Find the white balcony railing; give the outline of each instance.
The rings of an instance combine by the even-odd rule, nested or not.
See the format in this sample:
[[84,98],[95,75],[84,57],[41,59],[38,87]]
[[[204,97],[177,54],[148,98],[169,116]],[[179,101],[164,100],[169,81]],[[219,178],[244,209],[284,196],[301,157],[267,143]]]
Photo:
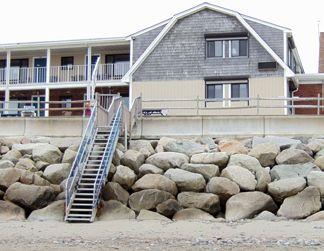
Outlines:
[[[50,70],[49,83],[83,82],[88,79],[88,65],[71,65],[69,66],[51,66]],[[9,83],[13,85],[18,84],[45,83],[46,81],[46,67],[10,67],[10,74]],[[100,64],[98,70],[97,77],[97,81],[120,80],[126,74],[130,67],[129,62],[119,62],[121,63],[107,64]],[[6,84],[6,68],[0,68],[0,85]],[[94,65],[92,65],[91,73],[93,71]]]

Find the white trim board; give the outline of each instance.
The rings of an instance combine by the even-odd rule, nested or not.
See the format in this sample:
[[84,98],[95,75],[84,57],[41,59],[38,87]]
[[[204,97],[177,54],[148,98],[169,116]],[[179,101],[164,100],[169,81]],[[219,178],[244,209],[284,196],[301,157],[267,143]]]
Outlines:
[[123,78],[122,81],[125,82],[130,82],[130,77],[146,59],[161,41],[164,37],[176,23],[180,19],[198,12],[205,9],[209,9],[218,12],[236,17],[238,20],[247,30],[260,44],[277,62],[285,71],[287,77],[294,76],[294,74],[284,61],[274,52],[271,48],[257,33],[246,21],[241,15],[240,13],[227,9],[214,5],[208,3],[204,3],[195,7],[175,15],[163,29],[133,65]]

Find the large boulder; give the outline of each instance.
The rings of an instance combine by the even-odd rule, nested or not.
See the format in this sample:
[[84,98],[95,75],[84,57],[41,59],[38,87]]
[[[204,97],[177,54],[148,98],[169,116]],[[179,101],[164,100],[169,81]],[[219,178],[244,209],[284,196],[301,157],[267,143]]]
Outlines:
[[20,182],[24,184],[28,184],[30,185],[32,184],[40,186],[52,186],[52,184],[47,180],[41,177],[39,174],[25,170],[23,170],[22,169],[21,174],[19,181]]
[[117,149],[116,148],[113,156],[112,163],[117,166],[121,164],[120,161],[122,157],[124,154],[124,152],[120,151],[122,150]]
[[248,149],[239,141],[235,140],[223,140],[218,143],[218,147],[221,152],[226,152],[229,154],[246,154],[248,153]]
[[275,165],[275,159],[276,157],[279,153],[280,152],[280,148],[276,144],[269,142],[271,143],[262,143],[257,145],[253,148],[251,150],[249,153],[249,155],[257,159],[263,167],[271,166]]
[[276,162],[279,164],[301,164],[305,163],[312,162],[315,160],[303,150],[289,148],[289,149],[284,150],[278,154],[276,158]]
[[257,181],[256,190],[258,191],[265,192],[267,190],[267,186],[271,181],[271,177],[268,168],[263,168],[259,170],[255,173],[255,176]]
[[1,146],[0,144],[0,153],[1,155],[5,154],[10,150],[8,146]]
[[2,160],[8,160],[15,164],[19,161],[18,160],[22,157],[22,155],[18,150],[14,149],[11,150],[6,153],[6,154],[2,156]]
[[264,211],[262,212],[255,217],[254,216],[254,220],[272,221],[278,221],[286,218],[282,217],[279,217],[272,213],[268,211]]
[[307,176],[309,172],[314,171],[320,171],[320,170],[317,166],[312,163],[307,163],[303,164],[283,165],[278,165],[273,167],[270,171],[271,179],[274,180],[278,180],[288,178],[301,177],[305,177]]
[[170,142],[172,142],[176,141],[176,139],[167,137],[161,137],[158,142],[155,150],[157,151],[155,152],[162,152],[164,151],[164,147]]
[[129,144],[129,148],[132,150],[138,151],[138,152],[142,153],[145,157],[146,158],[155,153],[155,151],[152,146],[150,142],[151,141],[145,140],[131,140]]
[[166,191],[174,195],[176,195],[178,191],[176,183],[167,177],[160,174],[147,174],[135,182],[135,183],[132,187],[133,191],[138,191],[146,189],[156,189]]
[[317,187],[319,191],[322,198],[324,198],[324,172],[320,171],[313,171],[309,173],[306,178],[307,178],[307,182],[308,186],[313,186]]
[[324,139],[311,139],[307,145],[314,153],[316,153],[322,150],[323,148],[324,150]]
[[195,140],[196,142],[201,144],[207,146],[209,150],[216,151],[218,150],[218,146],[211,137],[203,136],[205,137],[200,137]]
[[316,159],[314,163],[315,165],[319,167],[323,172],[324,170],[324,156],[321,156],[317,158]]
[[17,143],[12,145],[12,149],[15,150],[19,151],[22,155],[29,154],[27,155],[31,155],[34,148],[44,146],[49,144],[41,143],[33,143],[21,144]]
[[232,165],[234,166],[229,166],[222,170],[221,177],[224,177],[229,179],[233,181],[238,184],[241,190],[246,191],[251,191],[255,190],[257,183],[257,182],[254,175],[248,170],[242,167]]
[[145,155],[140,152],[133,150],[127,150],[122,156],[120,162],[121,164],[129,167],[137,173],[139,173],[139,168],[145,161]]
[[0,169],[0,189],[5,191],[8,187],[18,181],[20,181],[19,180],[21,176],[21,170],[13,168],[7,168],[5,169]]
[[132,209],[138,213],[141,209],[145,209],[149,210],[151,209],[155,209],[157,205],[169,199],[173,199],[174,197],[173,195],[165,191],[163,191],[156,189],[146,189],[148,190],[144,190],[137,192],[135,192],[129,196],[129,204],[131,208]]
[[63,155],[62,162],[63,163],[68,163],[72,165],[76,157],[77,153],[78,152],[68,149],[66,149]]
[[190,172],[202,174],[206,181],[210,180],[210,178],[217,176],[219,176],[219,169],[217,165],[211,164],[198,164],[186,163],[181,166],[181,170],[182,169]]
[[63,163],[59,164],[54,164],[47,166],[43,174],[43,177],[50,181],[51,183],[55,184],[59,184],[65,179],[68,177],[71,169],[71,165],[68,163]]
[[9,160],[0,160],[0,169],[13,168],[15,165]]
[[201,209],[209,213],[214,214],[215,214],[220,211],[220,203],[219,198],[217,195],[210,193],[205,193],[187,192],[183,192],[178,194],[177,198],[179,202],[180,206],[181,206],[185,208],[196,208]]
[[139,220],[153,220],[164,221],[171,222],[171,220],[164,216],[156,212],[154,212],[144,209],[142,209],[139,213],[136,219]]
[[31,221],[63,221],[65,212],[65,201],[63,200],[59,200],[53,202],[47,206],[41,209],[35,210],[29,215],[28,220]]
[[9,187],[6,192],[4,198],[6,200],[8,200],[24,208],[31,210],[35,210],[46,206],[55,199],[55,192],[53,188],[49,186],[28,185],[17,182]]
[[33,172],[37,172],[38,170],[35,165],[35,162],[32,160],[28,158],[23,158],[19,159],[19,160],[15,166],[15,168],[21,169],[23,170],[27,170]]
[[156,210],[159,213],[167,217],[172,218],[173,215],[177,212],[182,209],[177,200],[173,199],[169,199],[157,205]]
[[261,212],[266,210],[272,212],[276,211],[277,207],[272,198],[268,195],[257,191],[252,192],[245,192],[237,194],[233,196],[227,201],[226,206],[225,217],[227,221],[234,221],[247,218],[252,218]]
[[180,169],[168,169],[165,173],[164,175],[176,183],[177,186],[180,191],[195,191],[200,192],[198,191],[203,191],[206,185],[205,179],[204,178],[201,174],[193,173]]
[[315,154],[315,159],[322,157],[324,157],[324,148],[322,149]]
[[115,182],[108,182],[105,186],[102,191],[102,199],[106,201],[111,200],[115,200],[119,201],[124,204],[127,205],[129,196],[129,193],[119,184]]
[[235,155],[231,155],[228,164],[228,166],[239,166],[247,169],[254,174],[258,171],[258,170],[263,169],[261,165],[258,160],[254,157],[248,155],[240,154],[233,154]]
[[117,169],[113,177],[112,181],[116,182],[126,189],[127,189],[131,188],[133,184],[134,184],[136,179],[136,175],[133,170],[126,166],[120,165],[116,167],[118,168]]
[[238,185],[234,182],[227,178],[223,177],[215,177],[211,178],[206,187],[206,192],[215,194],[219,196],[221,204],[225,206],[226,201],[232,196],[239,193],[240,189]]
[[206,212],[202,210],[195,208],[187,208],[179,211],[173,216],[173,220],[176,221],[184,220],[203,221],[215,221],[215,219],[213,216]]
[[316,213],[307,217],[306,220],[307,221],[323,221],[324,219],[324,211],[320,211]]
[[227,153],[223,152],[212,152],[210,153],[204,153],[196,154],[192,156],[190,162],[196,164],[214,164],[222,168],[226,166],[228,162],[229,156]]
[[313,152],[310,147],[309,147],[306,145],[302,143],[298,143],[300,144],[295,144],[290,147],[290,149],[297,149],[305,151],[308,155],[313,156]]
[[0,144],[3,145],[8,146],[6,147],[13,148],[11,147],[15,144],[20,144],[21,141],[23,137],[4,137],[0,138]]
[[64,152],[66,149],[72,146],[79,145],[81,140],[80,137],[56,137],[54,138],[50,138],[50,142],[49,143],[54,146],[60,149],[60,151]]
[[164,147],[164,151],[169,152],[175,152],[182,153],[190,157],[195,154],[206,152],[208,149],[208,148],[200,144],[193,141],[187,140],[178,140],[174,141],[171,141],[167,143]]
[[147,174],[162,174],[164,173],[163,170],[153,165],[149,164],[144,164],[139,167],[139,177],[141,177]]
[[303,190],[306,186],[306,181],[305,179],[301,177],[296,177],[298,178],[291,178],[283,179],[269,183],[268,186],[268,192],[275,200],[276,201],[280,203],[286,198],[294,195]]
[[165,171],[169,169],[170,168],[180,168],[182,164],[187,163],[189,162],[189,158],[185,154],[172,152],[160,152],[150,156],[150,157],[146,159],[146,163],[149,164],[154,165],[159,168]]
[[36,161],[40,160],[51,164],[60,163],[62,156],[62,154],[58,147],[48,144],[42,144],[33,148],[32,153],[33,160]]
[[25,210],[22,208],[8,201],[6,201],[0,200],[0,221],[7,221],[14,220],[16,221],[25,220]]
[[320,194],[318,188],[311,186],[310,187],[306,187],[304,190],[293,196],[286,198],[283,202],[277,213],[279,215],[277,216],[281,216],[285,217],[289,219],[300,219],[305,218],[319,211],[321,207]]
[[273,143],[277,145],[280,149],[284,149],[288,148],[292,145],[301,143],[301,141],[297,139],[287,138],[289,137],[272,136],[268,135],[270,136],[265,136],[264,138],[260,137],[253,137],[252,146],[253,149],[256,145],[263,143]]
[[135,219],[135,212],[120,202],[115,200],[109,200],[111,201],[107,201],[103,202],[104,205],[99,214],[98,220],[102,221],[120,220],[127,219]]

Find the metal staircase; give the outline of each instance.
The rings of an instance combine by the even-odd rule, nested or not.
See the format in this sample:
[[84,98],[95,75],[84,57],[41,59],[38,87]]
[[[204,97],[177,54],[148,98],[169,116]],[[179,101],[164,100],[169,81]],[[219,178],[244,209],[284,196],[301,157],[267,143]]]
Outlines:
[[115,97],[112,102],[108,110],[96,103],[93,107],[90,118],[76,157],[69,175],[66,187],[66,210],[65,221],[72,222],[93,222],[96,215],[97,207],[100,200],[100,193],[106,181],[109,171],[113,156],[120,133],[122,129],[123,119],[123,111],[124,109],[121,97]]

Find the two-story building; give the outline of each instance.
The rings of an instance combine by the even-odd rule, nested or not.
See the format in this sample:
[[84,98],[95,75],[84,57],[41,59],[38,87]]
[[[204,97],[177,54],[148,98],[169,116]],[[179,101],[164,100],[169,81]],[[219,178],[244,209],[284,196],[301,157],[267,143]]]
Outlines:
[[[294,74],[303,74],[303,67],[290,29],[261,20],[227,9],[207,3],[204,3],[185,11],[177,14],[167,20],[126,37],[114,38],[8,44],[0,44],[0,97],[12,107],[24,105],[13,102],[19,100],[35,100],[35,107],[38,101],[66,101],[66,106],[71,106],[71,100],[79,100],[90,99],[89,89],[93,67],[100,56],[100,60],[97,75],[96,91],[102,93],[119,93],[131,102],[138,96],[143,96],[143,107],[170,109],[170,114],[193,114],[192,107],[197,106],[205,108],[204,114],[214,114],[213,108],[233,108],[244,105],[251,106],[260,100],[247,100],[254,97],[273,99],[279,100],[261,100],[265,104],[274,104],[274,108],[263,111],[267,114],[289,114],[289,109],[283,107],[289,103],[284,98],[290,97],[297,88]],[[234,109],[220,109],[217,114],[231,114]],[[238,112],[249,114],[250,110],[242,110]],[[58,115],[61,113],[53,111],[50,115]],[[49,103],[42,103],[46,107]],[[44,115],[49,115],[47,110]]]

